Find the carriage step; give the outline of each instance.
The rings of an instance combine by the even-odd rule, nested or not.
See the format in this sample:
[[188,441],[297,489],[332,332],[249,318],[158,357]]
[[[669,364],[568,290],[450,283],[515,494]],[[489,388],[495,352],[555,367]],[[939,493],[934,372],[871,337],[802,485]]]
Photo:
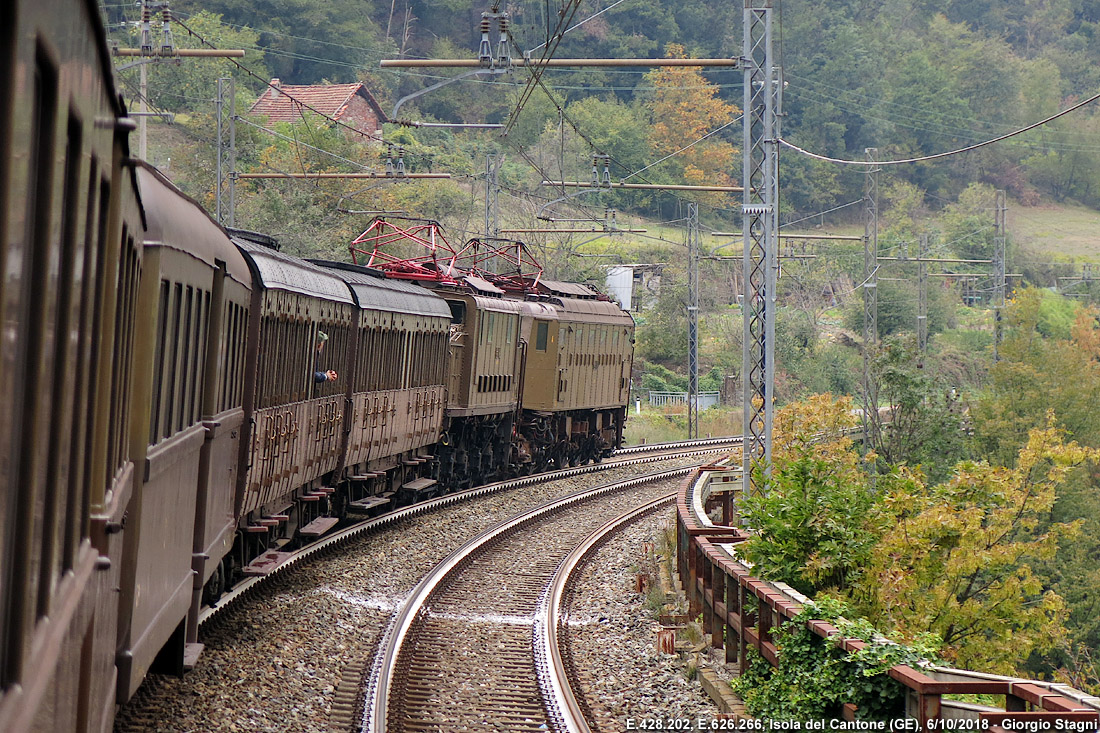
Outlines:
[[324,534],[339,522],[339,519],[335,517],[319,517],[299,529],[299,534],[306,537],[318,537]]
[[352,475],[347,478],[352,481],[365,481],[385,476],[385,472],[377,471],[368,471],[361,474]]
[[378,506],[384,505],[390,503],[390,498],[383,496],[371,496],[348,503],[349,508],[361,511],[366,511]]
[[437,484],[437,480],[424,477],[426,478],[419,478],[401,485],[401,489],[407,491],[417,493],[421,493],[429,490]]
[[186,670],[194,670],[205,644],[197,643],[187,643],[185,645],[183,667]]
[[288,559],[293,553],[277,551],[268,551],[243,568],[242,573],[246,576],[265,576]]

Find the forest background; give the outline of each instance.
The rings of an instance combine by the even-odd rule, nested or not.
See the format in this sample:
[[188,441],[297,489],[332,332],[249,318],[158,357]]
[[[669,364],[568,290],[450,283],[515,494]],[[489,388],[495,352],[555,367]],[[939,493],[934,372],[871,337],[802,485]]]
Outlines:
[[[484,233],[487,156],[498,168],[500,227],[549,227],[546,216],[598,229],[637,228],[646,232],[524,235],[550,277],[602,284],[608,264],[659,264],[660,285],[639,304],[635,394],[686,388],[686,219],[688,200],[699,204],[704,254],[701,276],[701,387],[737,396],[741,357],[740,263],[719,258],[739,252],[740,240],[708,233],[740,230],[740,200],[732,195],[650,191],[553,189],[542,180],[591,180],[594,155],[606,155],[612,181],[736,185],[740,176],[742,73],[732,69],[548,70],[528,97],[528,71],[456,81],[409,101],[399,115],[408,120],[506,124],[508,132],[384,125],[384,142],[348,134],[317,115],[269,131],[245,113],[272,77],[288,84],[363,82],[388,114],[398,99],[456,74],[452,70],[381,70],[383,58],[473,58],[485,4],[463,0],[354,2],[350,0],[175,0],[173,32],[180,47],[246,48],[245,71],[224,59],[157,64],[148,69],[150,106],[174,121],[150,121],[150,157],[184,190],[212,210],[215,168],[214,93],[218,77],[237,79],[237,170],[259,172],[380,170],[399,156],[409,172],[448,172],[452,179],[429,181],[242,181],[237,187],[236,225],[274,235],[291,254],[342,258],[370,217],[353,211],[398,211],[439,220],[455,243]],[[1083,449],[1100,448],[1100,314],[1091,264],[1100,258],[1100,108],[1091,106],[998,144],[942,160],[888,168],[878,175],[879,255],[912,258],[924,234],[933,258],[987,260],[994,256],[994,191],[1007,192],[1009,303],[1003,314],[1005,339],[994,362],[993,281],[989,263],[954,263],[936,267],[928,293],[929,346],[916,348],[917,264],[880,263],[877,348],[872,371],[882,406],[893,406],[901,422],[877,431],[873,449],[885,474],[920,477],[889,483],[899,493],[938,516],[995,521],[1037,429],[1051,448],[1038,462],[1065,463],[1049,496],[1019,509],[1026,522],[1009,525],[1007,574],[970,567],[970,576],[950,576],[946,566],[914,560],[906,579],[925,575],[926,586],[904,585],[906,594],[933,594],[950,621],[962,619],[978,602],[943,590],[943,579],[986,590],[1004,616],[970,629],[969,652],[953,647],[954,659],[1063,678],[1080,687],[1100,690],[1100,472]],[[1011,132],[1100,92],[1100,0],[891,0],[875,3],[840,0],[828,3],[777,3],[776,47],[785,82],[782,136],[807,150],[843,159],[903,159],[948,151]],[[784,261],[777,327],[777,396],[785,404],[820,393],[859,395],[861,380],[863,244],[833,240],[816,243],[809,258]],[[507,4],[515,56],[546,43],[560,20],[588,21],[563,36],[555,57],[739,57],[741,50],[741,6],[724,0],[601,0],[561,17],[558,4],[521,0]],[[785,232],[863,234],[864,170],[782,152],[781,219]],[[850,525],[832,541],[838,557],[880,561],[889,547],[867,543],[871,528]],[[112,39],[136,46],[135,5],[103,5]],[[633,438],[683,431],[682,415],[649,412],[630,421]],[[736,411],[705,412],[703,432],[739,432]],[[847,475],[844,482],[814,478],[836,501],[867,479]],[[1010,659],[990,656],[1015,629],[1030,642]],[[968,549],[964,526],[954,534],[928,535],[928,546]],[[810,586],[835,593],[842,583],[825,571]],[[893,617],[912,634],[946,629]],[[137,97],[137,71],[120,74],[128,97]],[[807,555],[801,567],[834,567]],[[1020,598],[1004,603],[1006,587]]]

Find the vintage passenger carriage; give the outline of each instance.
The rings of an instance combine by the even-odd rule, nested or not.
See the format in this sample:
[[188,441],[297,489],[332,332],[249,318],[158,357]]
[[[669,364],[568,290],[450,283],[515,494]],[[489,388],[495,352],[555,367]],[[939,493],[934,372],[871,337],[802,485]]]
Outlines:
[[245,423],[241,443],[235,512],[248,539],[241,544],[238,566],[244,568],[272,544],[282,523],[309,532],[334,523],[325,521],[308,528],[315,519],[325,520],[328,491],[321,478],[334,472],[341,460],[343,418],[349,389],[347,375],[335,381],[315,382],[314,373],[331,369],[340,373],[348,359],[358,309],[346,284],[334,274],[276,250],[270,237],[237,231],[233,240],[247,259],[254,278],[245,367],[244,402]]
[[150,165],[138,164],[137,175],[146,218],[142,278],[135,311],[140,314],[134,333],[135,368],[131,391],[130,451],[138,469],[134,494],[129,504],[122,562],[118,651],[119,699],[130,697],[158,659],[162,670],[182,672],[189,609],[192,624],[190,641],[195,641],[199,590],[218,570],[219,561],[233,544],[235,525],[232,502],[239,434],[244,419],[241,406],[243,346],[252,278],[244,260],[223,231],[197,203],[184,196]]
[[348,441],[336,475],[345,475],[350,483],[347,509],[362,511],[428,496],[436,491],[437,481],[428,475],[431,471],[428,448],[438,441],[445,403],[444,376],[451,312],[444,301],[425,289],[405,281],[384,279],[383,273],[349,264],[314,260],[314,264],[346,282],[358,308],[354,347],[350,352],[347,367],[350,411],[344,429]]
[[110,727],[115,699],[115,650],[125,513],[136,481],[128,439],[135,302],[141,268],[142,219],[126,135],[133,128],[113,88],[109,55],[95,2],[88,0],[45,3],[17,0],[0,3],[0,260],[0,518],[0,730],[102,730]]

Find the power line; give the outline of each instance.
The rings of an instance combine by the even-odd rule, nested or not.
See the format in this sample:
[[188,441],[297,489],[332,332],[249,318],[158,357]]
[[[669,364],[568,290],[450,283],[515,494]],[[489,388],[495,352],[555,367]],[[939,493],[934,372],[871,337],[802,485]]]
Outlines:
[[[278,87],[274,86],[270,81],[262,78],[250,69],[233,59],[228,60],[246,74],[260,82],[267,88],[274,89],[298,105],[315,113],[336,125],[368,139],[383,142],[383,139],[342,122],[333,117],[294,97]],[[172,15],[174,19],[190,34],[209,48],[215,48],[215,46],[189,27],[181,20]]]
[[971,151],[1002,141],[1039,127],[1059,118],[1095,101],[1100,98],[1100,92],[1076,104],[1049,117],[1027,126],[994,138],[951,151],[926,156],[904,159],[881,161],[866,161],[839,159],[821,155],[808,151],[780,137],[777,142],[795,151],[814,159],[837,164],[858,166],[893,165],[898,165],[936,160]]
[[[562,8],[559,17],[559,22],[552,35],[544,45],[544,50],[539,62],[528,68],[529,78],[524,90],[520,93],[518,102],[507,123],[503,135],[507,135],[514,126],[524,106],[536,87],[541,81],[541,77],[546,67],[545,62],[552,58],[565,33],[562,29],[571,22],[580,4],[580,0],[569,0],[569,8]],[[514,38],[509,35],[509,40],[518,47]]]
[[[626,0],[617,0],[607,7],[597,12],[563,31],[561,35],[563,35],[581,26],[625,1]],[[545,41],[544,43],[534,47],[527,51],[527,54],[533,53],[534,51],[547,45]]]
[[735,123],[743,120],[743,115],[739,115],[738,117],[723,125],[708,132],[701,137],[676,151],[620,179],[621,183],[636,175],[687,150],[702,141]]

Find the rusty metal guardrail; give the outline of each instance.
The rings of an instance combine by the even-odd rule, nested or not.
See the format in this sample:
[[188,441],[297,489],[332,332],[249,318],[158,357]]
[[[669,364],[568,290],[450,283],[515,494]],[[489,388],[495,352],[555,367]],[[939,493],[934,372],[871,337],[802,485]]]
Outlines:
[[[750,568],[738,561],[732,550],[751,535],[736,523],[736,498],[742,487],[740,470],[720,461],[698,469],[684,480],[677,495],[677,567],[692,617],[701,615],[704,633],[712,647],[725,649],[725,659],[745,670],[750,647],[775,667],[780,653],[773,640],[773,631],[782,623],[795,617],[808,599],[787,585],[754,577]],[[1065,685],[936,666],[920,667],[896,665],[886,673],[906,687],[906,718],[915,720],[921,730],[1096,730],[1100,722],[1100,699]],[[1004,695],[1004,709],[943,699],[947,696],[967,694]],[[838,628],[824,621],[807,621],[807,627],[823,638],[839,635]],[[867,645],[860,639],[844,639],[840,646],[852,652]],[[706,506],[722,508],[721,525],[708,519]],[[848,718],[854,711],[849,705],[844,714]]]

